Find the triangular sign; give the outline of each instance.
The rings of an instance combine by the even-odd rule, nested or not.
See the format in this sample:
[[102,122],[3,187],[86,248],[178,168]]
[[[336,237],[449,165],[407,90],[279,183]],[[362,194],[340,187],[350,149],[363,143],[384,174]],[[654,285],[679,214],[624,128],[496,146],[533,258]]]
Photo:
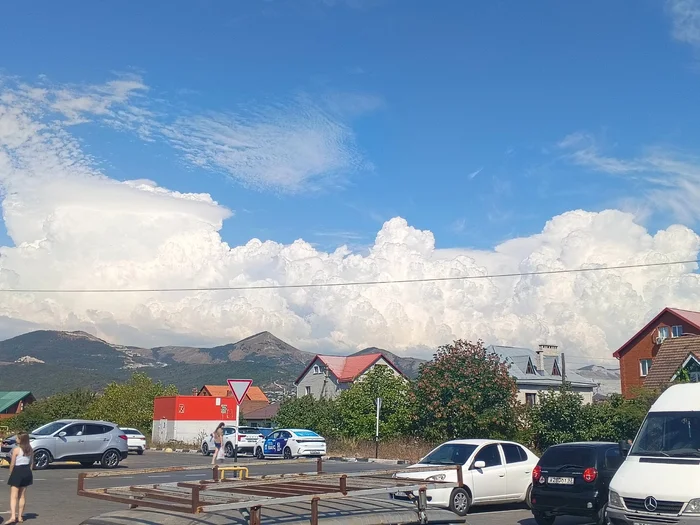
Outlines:
[[252,380],[248,379],[228,379],[227,382],[230,389],[238,404],[240,405],[244,399],[246,394],[252,383]]

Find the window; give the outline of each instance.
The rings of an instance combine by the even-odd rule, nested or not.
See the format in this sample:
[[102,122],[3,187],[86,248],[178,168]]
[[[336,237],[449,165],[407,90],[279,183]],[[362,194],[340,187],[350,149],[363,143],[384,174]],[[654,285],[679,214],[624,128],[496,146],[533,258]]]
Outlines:
[[528,363],[526,369],[526,374],[535,374],[536,372],[534,367],[531,361],[528,361]]
[[632,456],[644,456],[690,458],[696,458],[700,447],[700,415],[696,412],[689,411],[685,412],[649,412],[629,453]]
[[574,465],[585,468],[596,466],[596,449],[590,446],[572,445],[554,445],[547,449],[540,459],[539,464],[544,468],[560,467],[564,465]]
[[98,435],[107,433],[113,429],[105,425],[91,424],[86,424],[84,427],[83,435]]
[[640,360],[640,373],[641,377],[645,377],[647,376],[652,365],[652,360],[650,359],[642,359],[644,360]]
[[557,361],[554,361],[552,372],[552,375],[555,376],[561,376],[561,371],[560,373],[559,367]]
[[464,465],[477,447],[475,445],[448,443],[440,446],[431,452],[425,457],[419,462],[427,465]]
[[620,454],[619,447],[611,447],[606,450],[605,455],[605,468],[615,470],[620,467],[624,458]]
[[315,374],[316,375],[321,373],[321,370],[319,365],[314,365],[313,370],[313,374]]
[[311,388],[310,386],[306,386],[305,389],[305,395],[311,395]]
[[84,425],[82,424],[76,424],[68,427],[63,430],[66,434],[66,436],[79,436],[83,435],[83,429]]
[[663,339],[667,339],[670,335],[670,331],[669,327],[665,326],[661,327],[659,327],[658,332],[659,337]]
[[502,465],[499,448],[497,444],[491,444],[483,447],[477,454],[475,458],[475,462],[480,461],[485,461],[485,468]]
[[683,335],[683,329],[682,325],[677,325],[672,327],[671,334],[672,332],[672,337],[679,337]]
[[691,383],[692,382],[700,382],[700,372],[690,372],[689,374]]
[[32,434],[36,436],[46,436],[50,435],[64,427],[68,423],[60,421],[59,422],[55,422],[47,424],[34,430]]
[[536,403],[536,393],[526,393],[525,396],[526,405],[529,406],[534,406]]
[[502,447],[505,455],[506,463],[510,464],[515,463],[522,462],[527,460],[527,455],[525,451],[519,446],[514,444],[504,443],[503,442]]

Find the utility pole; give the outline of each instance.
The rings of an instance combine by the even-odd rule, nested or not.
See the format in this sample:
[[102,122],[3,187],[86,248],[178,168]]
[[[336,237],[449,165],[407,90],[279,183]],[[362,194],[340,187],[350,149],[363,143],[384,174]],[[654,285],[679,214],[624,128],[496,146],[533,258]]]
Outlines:
[[563,352],[560,354],[561,360],[561,367],[562,385],[564,385],[566,380],[566,370],[565,355]]
[[382,402],[382,397],[377,397],[375,402],[376,406],[376,418],[375,441],[375,459],[379,458],[378,457],[379,445],[379,431],[380,413]]

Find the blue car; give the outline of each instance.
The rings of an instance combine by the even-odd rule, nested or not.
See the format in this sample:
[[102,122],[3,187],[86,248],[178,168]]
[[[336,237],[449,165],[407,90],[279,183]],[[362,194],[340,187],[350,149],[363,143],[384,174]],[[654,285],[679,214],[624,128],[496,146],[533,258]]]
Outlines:
[[265,437],[259,439],[256,445],[256,449],[255,454],[258,459],[264,459],[267,457],[277,457],[287,459],[292,459],[300,457],[320,457],[326,455],[326,442],[324,438],[311,430],[301,429],[279,429],[274,431]]

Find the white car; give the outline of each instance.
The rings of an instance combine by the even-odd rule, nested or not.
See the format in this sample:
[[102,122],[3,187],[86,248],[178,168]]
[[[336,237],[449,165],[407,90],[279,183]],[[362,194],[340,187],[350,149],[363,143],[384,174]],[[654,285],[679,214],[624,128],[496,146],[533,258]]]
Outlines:
[[[239,427],[227,426],[222,430],[224,431],[223,446],[226,457],[233,457],[234,453],[234,447],[238,444],[238,454],[244,453],[253,454],[258,440],[263,436],[258,429],[251,427]],[[209,434],[203,441],[201,445],[201,453],[206,456],[213,454],[215,450],[215,445],[213,435]]]
[[127,436],[128,452],[135,452],[139,455],[142,455],[146,449],[146,437],[138,430],[134,428],[122,427],[119,429]]
[[326,455],[326,443],[325,439],[316,433],[310,430],[300,429],[280,429],[271,433],[266,437],[262,437],[258,440],[255,451],[255,454],[258,459],[264,459],[267,457],[281,457],[285,459],[291,459],[299,457],[320,457]]
[[[537,464],[539,458],[525,447],[517,443],[493,440],[474,439],[470,440],[456,440],[444,443],[432,451],[418,463],[408,468],[431,467],[442,467],[442,470],[420,472],[413,475],[406,473],[397,474],[397,477],[413,479],[457,482],[457,466],[461,467],[464,488],[448,488],[427,490],[427,495],[430,505],[447,508],[461,516],[466,515],[472,505],[486,505],[525,502],[529,504],[532,487],[532,470]],[[391,496],[397,499],[408,499],[407,493],[398,493]]]

